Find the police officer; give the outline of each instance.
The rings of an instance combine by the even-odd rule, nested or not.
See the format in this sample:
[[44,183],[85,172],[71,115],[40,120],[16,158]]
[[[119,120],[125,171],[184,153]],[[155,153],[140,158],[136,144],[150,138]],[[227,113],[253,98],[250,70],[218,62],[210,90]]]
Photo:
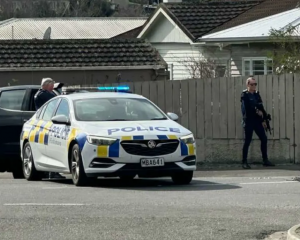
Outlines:
[[267,137],[265,131],[266,125],[263,119],[263,112],[256,109],[256,105],[261,104],[262,106],[262,101],[261,97],[259,93],[256,89],[257,83],[253,76],[250,76],[246,81],[247,89],[242,92],[241,97],[241,104],[243,119],[243,124],[245,135],[243,150],[243,155],[242,166],[244,169],[248,169],[252,168],[248,165],[247,160],[248,151],[250,144],[252,140],[253,131],[255,131],[261,142],[261,152],[263,160],[263,166],[276,166],[268,160],[267,149]]
[[[45,103],[49,100],[56,96],[53,92],[52,93],[54,87],[55,81],[50,78],[43,78],[41,83],[41,87],[35,95],[34,97],[34,101],[36,110],[37,110]],[[49,173],[49,179],[54,179],[52,178],[58,179],[62,179],[66,178],[58,173]]]

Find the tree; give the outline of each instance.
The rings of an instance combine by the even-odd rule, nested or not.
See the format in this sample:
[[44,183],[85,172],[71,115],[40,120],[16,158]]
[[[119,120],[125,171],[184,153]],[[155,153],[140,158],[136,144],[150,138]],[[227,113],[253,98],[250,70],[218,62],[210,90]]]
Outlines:
[[287,28],[278,30],[272,28],[270,31],[270,39],[273,45],[273,49],[268,55],[273,61],[273,69],[275,69],[275,73],[279,74],[290,73],[295,73],[300,72],[300,35],[299,26],[293,26],[289,25]]
[[72,0],[70,1],[71,15],[73,17],[107,17],[111,16],[114,12],[112,8],[111,9],[111,4],[106,0]]
[[0,0],[0,20],[3,20],[11,18],[24,18],[57,17],[108,17],[112,15],[114,11],[113,10],[110,3],[106,0],[70,0],[70,11],[65,11],[68,10],[64,7],[55,11],[51,9],[51,3],[47,0],[22,0],[18,1],[4,0]]
[[215,53],[213,49],[206,48],[205,51],[203,48],[201,55],[199,52],[199,56],[195,57],[188,57],[185,59],[180,60],[179,63],[183,65],[187,70],[191,78],[195,79],[212,78],[223,77],[227,75],[227,69],[222,62]]

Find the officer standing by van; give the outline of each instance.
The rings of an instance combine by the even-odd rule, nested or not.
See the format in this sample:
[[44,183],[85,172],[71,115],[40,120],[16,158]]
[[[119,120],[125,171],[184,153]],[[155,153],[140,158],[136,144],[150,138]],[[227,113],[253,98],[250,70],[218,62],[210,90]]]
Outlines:
[[[48,101],[56,96],[53,92],[55,82],[53,79],[49,78],[43,78],[41,83],[41,87],[35,95],[34,97],[34,101],[36,109],[37,110],[42,106]],[[49,179],[54,179],[52,178],[59,179],[64,179],[66,178],[58,173],[49,173]]]
[[250,76],[246,81],[247,89],[242,92],[241,97],[241,104],[243,119],[243,125],[245,134],[245,138],[243,148],[243,152],[242,167],[245,169],[251,169],[247,161],[248,150],[252,140],[253,132],[254,130],[261,142],[261,152],[263,160],[263,166],[276,166],[268,160],[267,147],[267,137],[265,131],[266,127],[266,123],[264,121],[263,116],[263,112],[259,110],[255,107],[259,104],[263,105],[261,97],[259,93],[256,89],[257,83],[253,76]]

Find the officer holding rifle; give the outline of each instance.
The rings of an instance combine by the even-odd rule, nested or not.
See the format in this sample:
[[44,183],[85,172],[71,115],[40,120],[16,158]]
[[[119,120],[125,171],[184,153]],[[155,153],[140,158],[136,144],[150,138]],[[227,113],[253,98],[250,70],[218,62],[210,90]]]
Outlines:
[[266,113],[265,109],[264,109],[261,97],[259,93],[256,89],[257,85],[256,81],[252,75],[246,81],[247,89],[242,92],[241,97],[241,104],[243,119],[243,124],[245,135],[243,150],[243,154],[242,167],[245,169],[251,169],[247,161],[248,150],[252,140],[253,132],[254,130],[261,142],[261,150],[263,161],[263,166],[276,166],[268,160],[267,147],[267,138],[265,130],[271,130],[269,124],[269,120],[271,120],[270,115]]

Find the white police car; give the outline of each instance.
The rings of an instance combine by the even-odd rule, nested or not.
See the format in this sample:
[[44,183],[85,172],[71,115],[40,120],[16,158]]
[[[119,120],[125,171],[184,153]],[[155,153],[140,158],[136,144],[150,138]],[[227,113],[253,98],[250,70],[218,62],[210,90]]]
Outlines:
[[178,184],[189,184],[196,169],[196,148],[193,134],[188,130],[175,122],[178,118],[176,114],[170,113],[166,114],[145,97],[135,94],[120,92],[91,92],[57,96],[45,103],[23,126],[20,142],[24,176],[28,180],[42,180],[42,173],[47,172],[71,173],[74,184],[80,186],[87,184],[91,178],[96,178],[100,176],[109,177],[117,177],[128,180],[132,179],[137,175],[141,177],[160,177],[171,176],[173,181]]

